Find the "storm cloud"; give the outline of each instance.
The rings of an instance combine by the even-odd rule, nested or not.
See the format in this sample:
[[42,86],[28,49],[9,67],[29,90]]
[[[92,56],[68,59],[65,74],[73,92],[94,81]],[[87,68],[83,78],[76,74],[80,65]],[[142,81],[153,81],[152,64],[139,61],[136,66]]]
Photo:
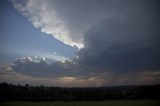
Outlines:
[[154,1],[146,0],[139,1],[139,0],[107,0],[103,0],[99,1],[95,0],[87,0],[83,1],[79,0],[44,0],[46,1],[40,0],[27,0],[29,1],[23,0],[22,1],[16,0],[12,0],[12,2],[17,11],[21,13],[23,15],[28,18],[28,20],[32,23],[34,27],[39,29],[43,32],[51,35],[62,42],[71,46],[76,46],[80,48],[84,47],[84,32],[85,32],[90,29],[93,25],[98,24],[107,19],[110,18],[117,16],[118,17],[124,17],[126,20],[125,15],[131,16],[129,17],[135,16],[139,16],[142,14],[147,17],[151,14],[157,14],[158,10],[159,2],[155,0]]
[[84,46],[85,48],[80,50],[78,53],[78,64],[82,64],[99,69],[108,70],[119,73],[128,72],[132,72],[148,70],[159,70],[160,68],[160,55],[159,57],[160,51],[160,45],[159,41],[160,37],[160,29],[159,31],[160,25],[160,15],[158,11],[156,10],[159,8],[159,4],[156,4],[156,2],[147,2],[139,3],[133,2],[136,4],[133,4],[131,8],[122,7],[123,9],[126,8],[125,12],[122,12],[121,16],[115,16],[111,18],[108,18],[96,25],[86,32],[85,31],[84,42]]
[[[65,44],[72,46],[77,46],[79,49],[75,58],[64,61],[55,61],[52,63],[48,63],[43,59],[35,60],[31,57],[18,58],[15,62],[7,66],[1,66],[1,81],[7,80],[7,75],[21,75],[17,79],[25,78],[32,82],[36,80],[40,81],[43,80],[49,85],[68,86],[95,86],[118,85],[147,84],[159,83],[160,79],[160,41],[160,12],[159,14],[160,6],[160,2],[157,0],[109,0],[87,0],[83,1],[79,0],[54,0],[52,1],[48,0],[44,1],[38,0],[22,2],[15,0],[11,1],[18,12],[27,17],[34,27],[39,29],[43,32],[51,35]],[[50,80],[50,83],[46,82]]]

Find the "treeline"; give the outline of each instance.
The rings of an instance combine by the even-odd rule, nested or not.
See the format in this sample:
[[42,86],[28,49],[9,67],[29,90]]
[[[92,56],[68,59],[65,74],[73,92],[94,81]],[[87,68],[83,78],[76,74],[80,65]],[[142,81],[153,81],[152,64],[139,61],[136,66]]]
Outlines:
[[160,99],[160,83],[159,85],[143,86],[126,86],[106,87],[97,87],[77,88],[71,88],[57,87],[53,87],[35,86],[31,86],[27,84],[25,86],[8,84],[6,83],[1,83],[0,86],[0,100],[3,101],[10,101],[14,100],[18,101],[22,100],[23,101],[27,100],[32,101],[89,101],[93,100],[96,101],[109,100],[128,99],[133,99],[131,100],[138,99]]

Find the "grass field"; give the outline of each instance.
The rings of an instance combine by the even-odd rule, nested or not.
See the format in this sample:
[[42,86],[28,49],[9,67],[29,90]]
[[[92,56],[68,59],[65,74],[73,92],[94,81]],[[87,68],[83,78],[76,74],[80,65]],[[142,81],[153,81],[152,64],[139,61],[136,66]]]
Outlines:
[[119,100],[117,101],[111,101],[95,102],[2,102],[1,101],[0,106],[160,106],[160,101],[148,100],[137,100],[127,101]]

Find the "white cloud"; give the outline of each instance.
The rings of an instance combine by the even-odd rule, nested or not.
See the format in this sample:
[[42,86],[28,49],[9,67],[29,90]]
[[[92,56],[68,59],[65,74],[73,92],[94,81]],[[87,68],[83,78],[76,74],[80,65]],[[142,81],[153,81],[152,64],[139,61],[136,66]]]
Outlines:
[[57,52],[53,52],[55,56],[57,53]]
[[52,35],[52,36],[66,44],[70,45],[71,46],[77,46],[79,48],[83,47],[83,45],[81,41],[74,41],[76,40],[72,38],[70,31],[68,28],[68,27],[62,19],[61,21],[61,18],[57,16],[57,14],[54,8],[50,6],[50,1],[38,0],[30,0],[23,2],[25,1],[20,2],[16,0],[12,0],[13,4],[15,8],[18,12],[22,13],[22,15],[26,16],[31,23],[32,23],[35,28],[39,28],[42,32]]
[[26,62],[32,62],[33,61],[32,57],[27,56],[29,57],[24,57],[16,58],[16,61],[19,62],[25,63]]
[[[117,7],[117,4],[111,1],[103,1],[103,2],[95,0],[88,0],[84,1],[78,0],[67,0],[69,1],[63,0],[24,0],[20,1],[16,0],[12,0],[12,2],[16,10],[28,18],[28,20],[32,23],[34,27],[39,29],[43,32],[51,35],[62,42],[71,46],[76,46],[79,48],[83,48],[84,46],[84,33],[96,24],[103,21],[103,20],[107,18],[111,18],[116,15],[117,16],[122,15],[119,10],[119,8],[122,8],[121,5]],[[115,9],[110,7],[110,4],[113,4],[113,7],[115,7]]]

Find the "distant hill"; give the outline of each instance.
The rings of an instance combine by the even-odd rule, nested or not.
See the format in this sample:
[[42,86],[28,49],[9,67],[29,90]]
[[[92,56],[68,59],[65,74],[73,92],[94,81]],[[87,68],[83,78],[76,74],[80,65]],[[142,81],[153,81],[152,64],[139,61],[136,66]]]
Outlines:
[[113,100],[117,100],[122,99],[126,100],[149,99],[159,100],[160,98],[160,84],[156,85],[140,86],[124,86],[104,87],[93,87],[79,88],[75,88],[55,87],[35,86],[31,86],[27,84],[25,86],[19,85],[14,85],[5,83],[1,83],[0,86],[0,100],[3,101],[27,101],[96,101]]

